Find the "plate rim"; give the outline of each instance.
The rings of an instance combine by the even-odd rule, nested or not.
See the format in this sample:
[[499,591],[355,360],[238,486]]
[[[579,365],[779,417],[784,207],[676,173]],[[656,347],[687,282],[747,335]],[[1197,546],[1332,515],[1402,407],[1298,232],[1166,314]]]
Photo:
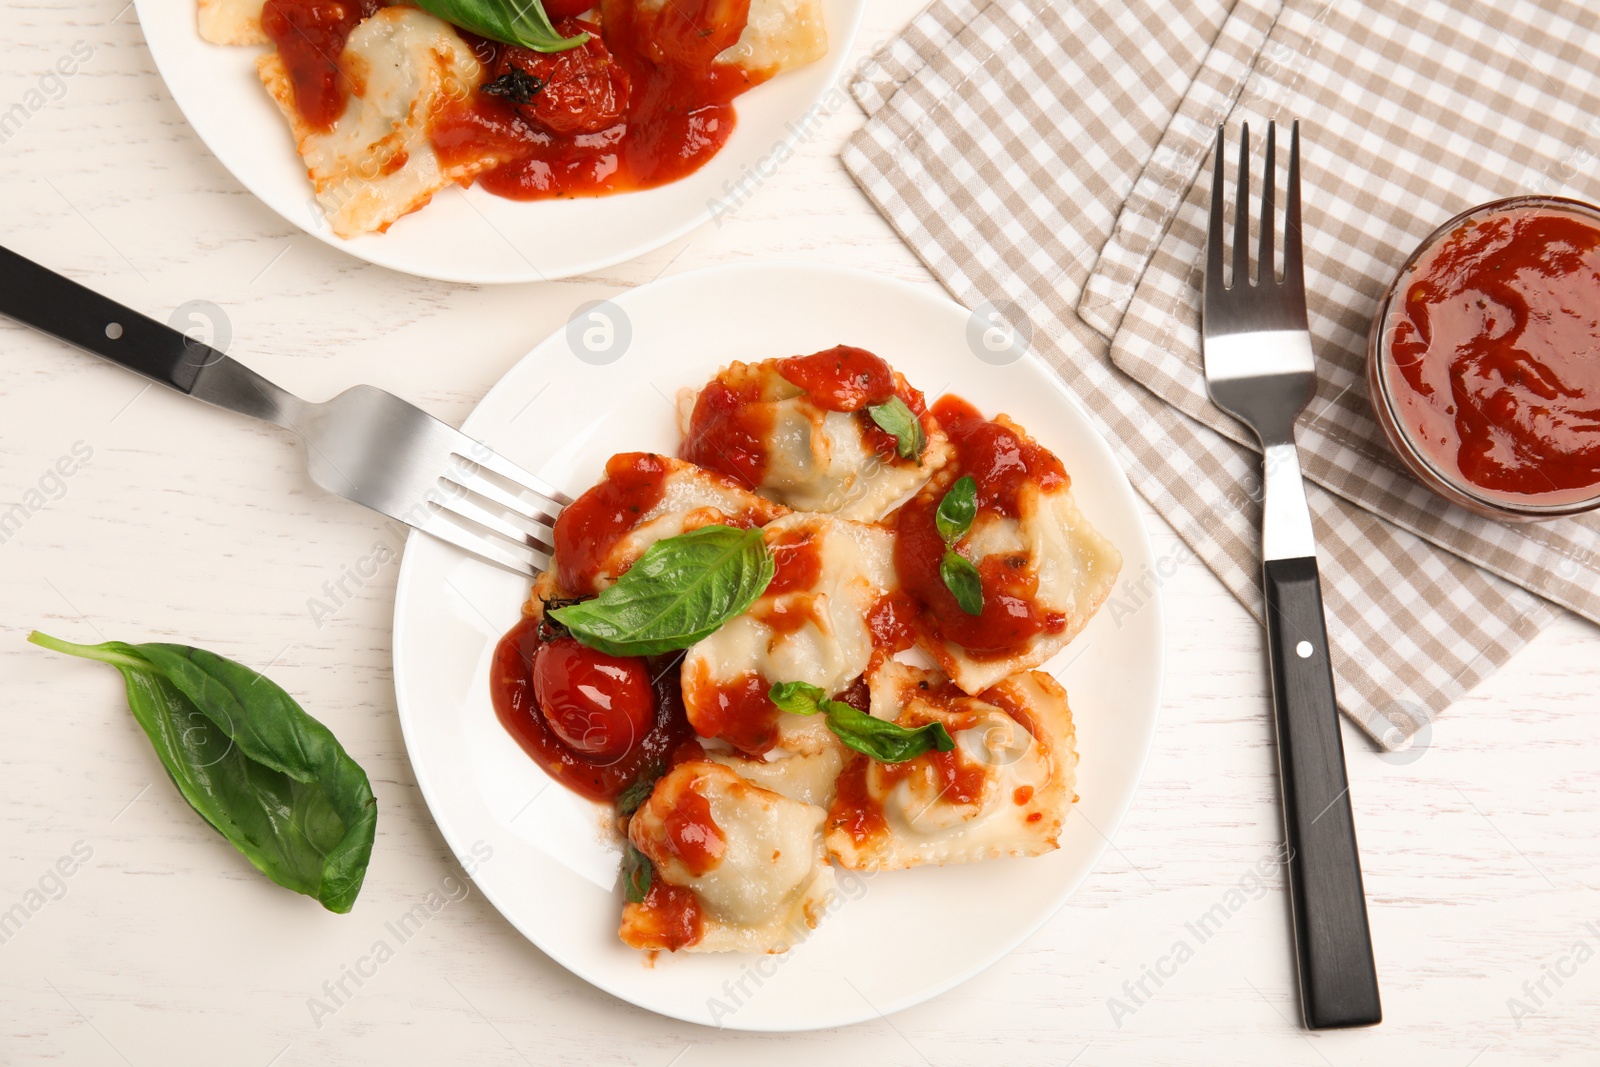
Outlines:
[[[933,1000],[976,977],[1016,951],[1062,910],[1101,862],[1137,798],[1159,732],[1165,686],[1166,619],[1163,589],[1158,585],[1140,612],[1153,608],[1154,644],[1151,663],[1154,677],[1149,733],[1128,780],[1128,799],[1110,823],[1100,829],[1100,840],[1084,870],[1062,889],[1056,902],[1003,945],[941,982],[880,1005],[869,1004],[860,1012],[787,1026],[758,1022],[741,1024],[736,1017],[720,1024],[640,1002],[574,964],[568,955],[545,947],[474,873],[468,875],[499,915],[542,954],[575,978],[616,999],[654,1014],[710,1029],[760,1033],[798,1033],[853,1025],[887,1016]],[[943,304],[971,313],[943,289],[931,290],[897,277],[857,268],[788,259],[761,259],[706,266],[660,278],[606,298],[624,308],[642,292],[671,284],[705,285],[722,275],[753,270],[795,271],[849,278],[897,289],[902,297]],[[409,607],[414,542],[425,540],[427,536],[412,528],[404,542],[391,625],[391,657],[397,712],[407,757],[430,816],[456,856],[458,834],[446,829],[448,819],[436,808],[434,790],[412,756],[412,743],[404,704],[402,678],[409,676],[399,651],[400,619]],[[1141,500],[1114,448],[1054,368],[1031,348],[1021,356],[1047,377],[1059,399],[1070,405],[1085,424],[1117,474],[1112,485],[1129,501],[1145,556],[1155,559],[1147,519],[1139,505]],[[463,420],[461,430],[471,436],[473,421],[494,391],[563,332],[559,329],[542,338],[503,372]]]
[[[433,270],[402,265],[351,240],[338,237],[330,228],[309,226],[279,206],[258,187],[260,176],[234,165],[195,121],[168,74],[168,62],[180,63],[179,42],[159,34],[153,41],[148,28],[154,20],[144,18],[147,7],[159,0],[133,0],[141,34],[166,91],[189,127],[217,163],[263,206],[297,230],[354,259],[405,275],[454,284],[479,285],[508,285],[554,282],[590,274],[649,255],[713,220],[711,200],[668,233],[577,264],[542,272],[531,264],[525,269],[480,274],[469,271]],[[819,63],[826,75],[803,115],[816,108],[839,83],[854,50],[870,0],[844,0],[851,6],[849,20],[835,43],[831,26],[829,51]],[[781,144],[788,157],[796,153],[805,128],[792,117],[766,154],[771,156]],[[194,28],[194,40],[204,47],[246,50],[258,56],[263,45],[220,45],[205,41]],[[651,192],[648,188],[606,195],[625,196]],[[542,201],[524,201],[530,208]],[[692,180],[693,173],[678,181]],[[305,190],[312,195],[309,179]]]

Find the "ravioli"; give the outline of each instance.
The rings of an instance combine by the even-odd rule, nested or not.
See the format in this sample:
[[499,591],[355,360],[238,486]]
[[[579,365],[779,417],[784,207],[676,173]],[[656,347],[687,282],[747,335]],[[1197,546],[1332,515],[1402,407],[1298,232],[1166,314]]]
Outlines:
[[941,675],[891,660],[879,665],[870,678],[873,715],[912,728],[932,722],[943,722],[956,744],[949,753],[930,752],[900,764],[884,764],[853,754],[838,781],[838,795],[830,808],[826,841],[830,856],[849,870],[886,870],[1041,854],[1055,849],[1068,805],[1075,801],[1075,731],[1065,691],[1050,675],[1032,671],[1006,679],[973,698]]
[[198,0],[197,24],[200,36],[208,42],[221,45],[251,45],[268,43],[268,38],[261,25],[260,18],[265,0]]
[[[1073,640],[1111,593],[1122,565],[1121,553],[1080,512],[1061,461],[1003,415],[990,422],[945,397],[934,409],[948,427],[958,458],[900,512],[897,525],[896,570],[903,585],[927,605],[919,620],[919,644],[966,693],[977,694],[1007,677],[1040,665]],[[982,612],[973,615],[960,606],[945,583],[940,564],[947,545],[935,519],[939,504],[961,476],[971,474],[978,487],[978,511],[969,531],[954,543],[955,551],[973,564],[983,583]]]
[[449,167],[442,166],[429,137],[431,122],[450,102],[468,99],[481,79],[481,64],[451,25],[411,6],[386,7],[360,23],[350,34],[339,63],[351,85],[345,109],[329,130],[314,128],[301,117],[295,105],[293,84],[282,58],[275,52],[259,59],[257,72],[288,121],[315,190],[316,202],[336,234],[347,238],[374,231],[382,232],[401,217],[426,205],[435,193],[452,184],[469,182],[475,175],[504,161],[492,152]]
[[700,391],[685,390],[679,397],[680,419],[685,435],[682,457],[735,478],[758,493],[795,510],[832,514],[854,520],[875,521],[920,487],[948,460],[949,445],[936,422],[922,413],[922,398],[898,372],[888,371],[895,395],[910,397],[909,409],[919,414],[927,445],[918,459],[903,458],[895,452],[895,439],[875,424],[866,410],[832,410],[782,373],[781,366],[792,360],[768,360],[758,363],[731,363]]
[[553,567],[562,591],[569,597],[596,594],[611,585],[655,542],[711,525],[728,525],[744,528],[764,525],[788,513],[788,509],[746,491],[733,480],[675,458],[649,453],[620,453],[607,461],[605,477],[561,513],[556,524]]
[[834,894],[834,878],[822,842],[823,807],[793,801],[743,779],[727,767],[708,761],[691,761],[678,765],[658,782],[648,800],[633,814],[628,831],[632,844],[651,861],[653,869],[651,887],[643,902],[625,904],[619,936],[631,947],[654,950],[784,952],[811,934]]
[[795,681],[816,685],[831,696],[847,689],[867,670],[876,646],[873,629],[874,614],[896,588],[892,563],[893,534],[880,527],[814,514],[793,514],[772,522],[763,532],[777,569],[768,589],[748,610],[687,650],[682,669],[684,702],[690,723],[702,737],[720,739],[745,755],[761,756],[774,748],[799,756],[816,756],[838,744],[820,717],[780,713],[766,695],[775,683]]
[[718,55],[716,62],[739,67],[753,76],[764,78],[814,62],[827,54],[828,39],[820,0],[751,0],[746,27],[736,43]]

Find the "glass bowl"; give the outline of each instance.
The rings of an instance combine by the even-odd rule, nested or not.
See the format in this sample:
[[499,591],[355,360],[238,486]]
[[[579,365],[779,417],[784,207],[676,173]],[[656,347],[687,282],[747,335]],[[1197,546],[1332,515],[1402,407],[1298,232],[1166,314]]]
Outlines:
[[[1366,369],[1369,393],[1376,418],[1394,452],[1422,483],[1447,500],[1480,515],[1510,522],[1535,522],[1600,509],[1600,482],[1585,488],[1544,494],[1542,498],[1483,488],[1467,480],[1453,461],[1426,447],[1404,420],[1391,376],[1400,374],[1391,347],[1398,319],[1396,308],[1402,301],[1419,263],[1459,229],[1497,215],[1533,209],[1576,216],[1600,231],[1600,208],[1577,200],[1543,196],[1519,196],[1489,202],[1455,215],[1424,239],[1399,270],[1380,303],[1370,331]],[[1600,285],[1596,285],[1595,310],[1600,316]]]

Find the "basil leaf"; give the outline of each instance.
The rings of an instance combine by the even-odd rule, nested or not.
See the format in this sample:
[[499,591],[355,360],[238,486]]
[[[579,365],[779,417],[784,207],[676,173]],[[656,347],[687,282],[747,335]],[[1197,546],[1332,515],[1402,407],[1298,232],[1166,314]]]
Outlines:
[[896,453],[901,459],[919,459],[926,445],[926,436],[921,423],[917,416],[899,396],[893,396],[882,404],[867,406],[866,411],[875,423],[886,432],[894,436],[897,442]]
[[540,0],[414,0],[417,6],[444,20],[478,35],[508,44],[519,45],[541,52],[558,52],[585,44],[591,35],[584,33],[568,38],[560,36],[545,11]]
[[687,648],[747,609],[765,590],[775,572],[775,564],[764,543],[761,529],[741,530],[718,524],[659,541],[648,549],[617,582],[594,599],[553,610],[549,614],[584,645],[618,656],[647,656]]
[[953,595],[962,611],[970,615],[980,615],[983,609],[983,593],[981,579],[975,566],[953,549],[947,549],[940,562],[940,577]]
[[977,514],[977,490],[974,478],[970,475],[965,475],[956,481],[943,497],[935,515],[936,527],[947,546],[960,539],[970,530]]
[[615,800],[615,806],[619,815],[626,817],[631,816],[650,796],[664,769],[658,764],[653,766],[622,791]]
[[653,877],[653,867],[649,859],[632,844],[629,840],[625,843],[622,872],[625,899],[630,903],[642,904],[647,896]]
[[183,798],[254,865],[276,883],[319,900],[330,912],[349,912],[361,888],[374,842],[377,809],[367,776],[331,733],[271,680],[238,663],[199,649],[171,644],[132,645],[116,642],[84,647],[33,632],[28,640],[45,648],[114,665],[124,676],[130,709]]
[[783,711],[806,715],[821,712],[825,714],[828,727],[847,746],[881,762],[900,762],[914,758],[932,748],[942,751],[949,751],[955,743],[941,723],[932,723],[913,730],[868,714],[844,702],[827,699],[824,690],[808,683],[793,681],[774,684],[769,691],[769,699]]
[[827,701],[827,693],[820,687],[799,681],[792,681],[774,684],[769,691],[769,700],[782,711],[804,715],[812,714],[820,710]]
[[954,747],[954,741],[942,723],[934,722],[912,729],[870,715],[842,702],[829,700],[825,705],[828,726],[846,746],[880,762],[897,763],[912,759],[930,750],[949,751]]

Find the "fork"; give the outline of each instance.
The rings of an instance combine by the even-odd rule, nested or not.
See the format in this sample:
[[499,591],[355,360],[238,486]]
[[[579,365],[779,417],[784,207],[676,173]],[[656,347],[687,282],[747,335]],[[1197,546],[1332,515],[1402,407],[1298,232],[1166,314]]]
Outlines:
[[321,487],[424,532],[491,563],[530,577],[547,565],[555,517],[571,499],[487,447],[396,396],[372,386],[356,385],[319,404],[300,399],[219,351],[0,246],[0,312],[197,399],[291,429],[304,441],[309,475]]
[[1212,401],[1254,431],[1264,452],[1262,541],[1266,619],[1299,985],[1305,1025],[1314,1030],[1379,1024],[1382,1016],[1332,676],[1314,537],[1294,437],[1295,422],[1315,391],[1316,375],[1305,301],[1299,173],[1299,130],[1293,123],[1286,194],[1282,279],[1276,277],[1274,239],[1275,122],[1266,137],[1256,277],[1249,268],[1249,130],[1241,133],[1230,284],[1224,285],[1224,134],[1218,129],[1205,269],[1202,329],[1205,378]]

